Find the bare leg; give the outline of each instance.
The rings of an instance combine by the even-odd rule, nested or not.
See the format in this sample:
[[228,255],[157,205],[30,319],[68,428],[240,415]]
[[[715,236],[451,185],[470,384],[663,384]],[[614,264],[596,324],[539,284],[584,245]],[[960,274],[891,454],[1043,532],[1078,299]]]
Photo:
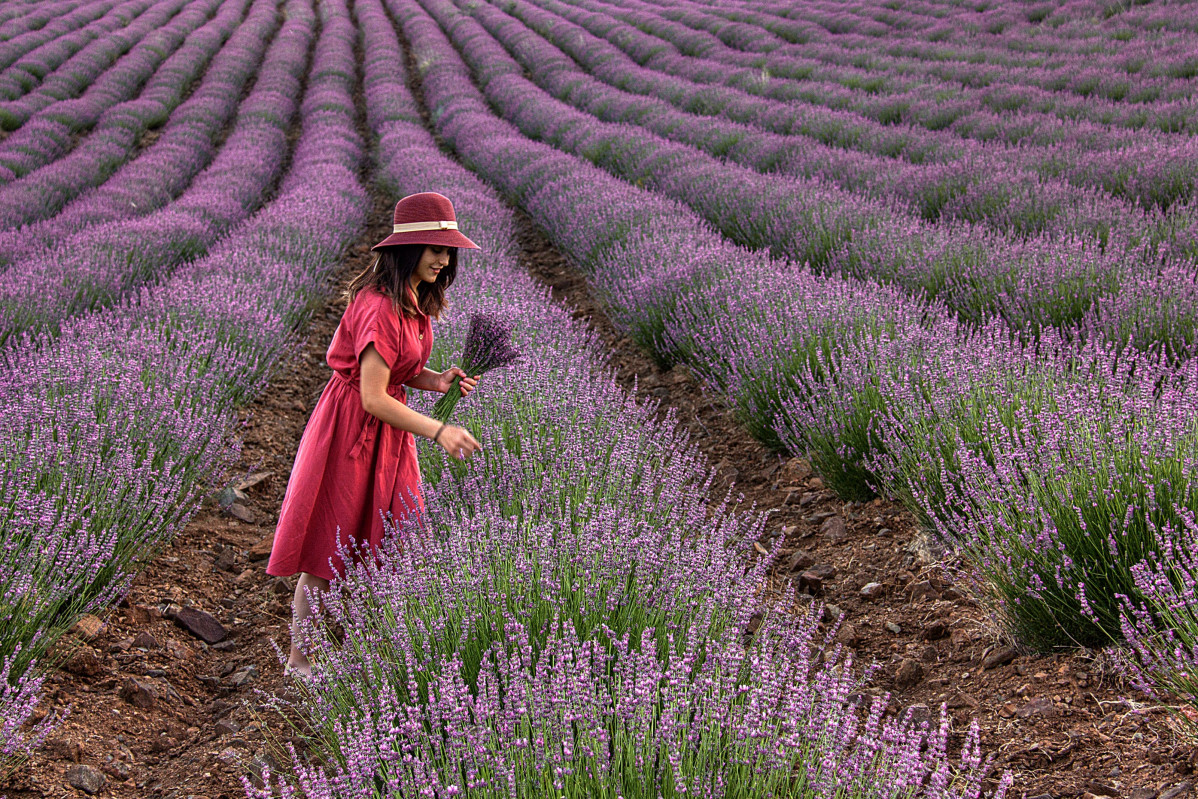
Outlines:
[[310,675],[310,664],[307,658],[296,646],[299,622],[310,617],[311,611],[304,590],[306,586],[315,592],[325,592],[329,586],[329,581],[306,572],[302,572],[297,584],[293,600],[293,619],[291,625],[291,645],[287,667],[304,675]]

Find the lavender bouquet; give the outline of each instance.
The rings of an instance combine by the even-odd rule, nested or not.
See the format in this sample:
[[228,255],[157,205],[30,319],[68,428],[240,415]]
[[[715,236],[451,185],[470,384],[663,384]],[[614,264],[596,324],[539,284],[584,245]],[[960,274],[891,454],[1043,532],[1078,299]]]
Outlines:
[[[510,340],[512,326],[495,314],[477,312],[472,314],[460,367],[470,376],[481,375],[490,370],[507,366],[521,357],[521,353],[512,348]],[[461,397],[460,378],[455,378],[445,395],[435,403],[431,414],[439,421],[446,422]]]

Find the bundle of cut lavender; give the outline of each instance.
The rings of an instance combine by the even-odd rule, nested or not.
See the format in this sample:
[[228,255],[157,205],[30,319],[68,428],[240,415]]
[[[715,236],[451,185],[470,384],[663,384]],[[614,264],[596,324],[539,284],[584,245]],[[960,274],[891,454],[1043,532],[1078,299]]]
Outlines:
[[[482,312],[472,314],[460,367],[470,376],[479,376],[490,370],[510,365],[521,356],[520,352],[512,348],[510,340],[512,326],[497,315]],[[460,378],[455,378],[445,395],[434,404],[432,416],[442,422],[446,422],[461,397]]]

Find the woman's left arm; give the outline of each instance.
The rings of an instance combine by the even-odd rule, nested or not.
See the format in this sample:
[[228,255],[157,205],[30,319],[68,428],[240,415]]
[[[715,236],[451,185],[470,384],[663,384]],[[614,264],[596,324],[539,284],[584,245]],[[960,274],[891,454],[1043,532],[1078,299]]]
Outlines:
[[443,393],[447,392],[455,377],[462,377],[460,386],[463,397],[467,396],[475,387],[480,376],[468,377],[460,367],[452,367],[444,372],[439,373],[425,366],[420,374],[405,383],[407,386],[417,389]]

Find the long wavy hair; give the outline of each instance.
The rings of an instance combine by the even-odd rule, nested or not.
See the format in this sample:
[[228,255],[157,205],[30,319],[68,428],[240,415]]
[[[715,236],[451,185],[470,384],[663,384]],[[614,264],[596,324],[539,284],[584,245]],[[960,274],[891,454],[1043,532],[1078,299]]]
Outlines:
[[375,251],[370,265],[352,279],[345,290],[346,302],[351,302],[362,289],[371,288],[390,298],[397,313],[415,318],[419,312],[439,320],[441,311],[449,308],[445,292],[455,280],[458,260],[457,247],[450,247],[448,266],[442,269],[434,283],[430,284],[422,281],[417,288],[417,304],[413,304],[411,294],[406,289],[427,245],[419,243],[383,247]]

